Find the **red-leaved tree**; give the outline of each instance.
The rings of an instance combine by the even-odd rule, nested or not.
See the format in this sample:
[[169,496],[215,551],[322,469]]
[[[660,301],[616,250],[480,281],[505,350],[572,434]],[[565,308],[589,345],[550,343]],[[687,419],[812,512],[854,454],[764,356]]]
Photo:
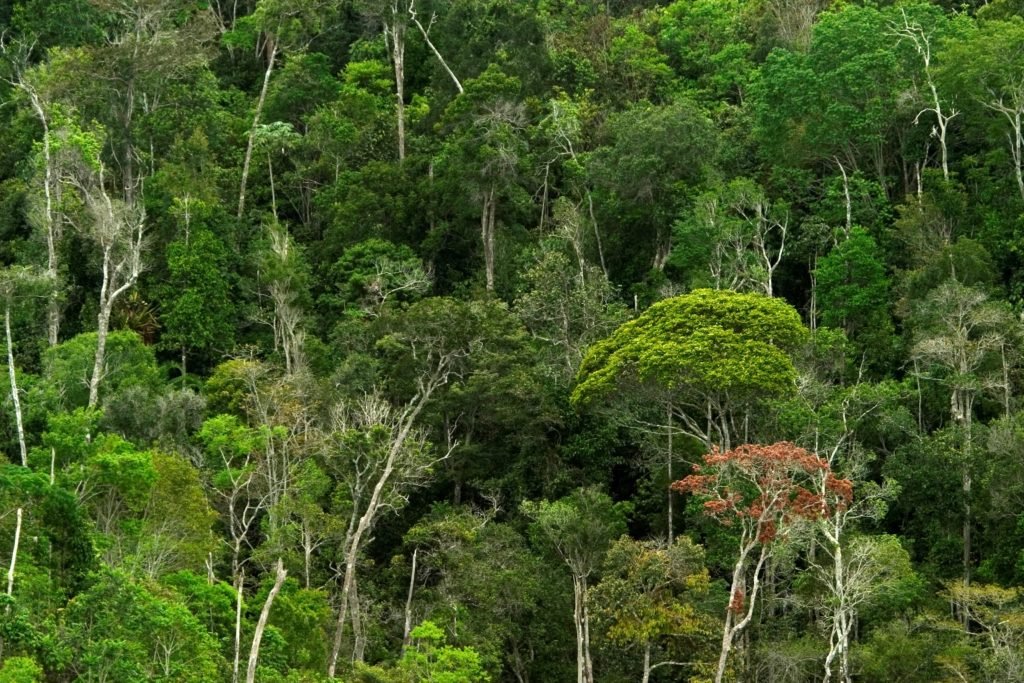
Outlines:
[[721,649],[715,683],[722,683],[728,657],[736,637],[751,621],[760,585],[761,570],[776,544],[786,536],[788,527],[797,522],[829,517],[852,501],[852,482],[834,477],[827,461],[791,443],[780,442],[770,445],[748,444],[723,452],[716,448],[703,457],[703,464],[694,466],[694,473],[671,485],[675,491],[692,494],[703,500],[704,513],[725,525],[738,528],[738,554],[733,571],[730,602],[726,612]]

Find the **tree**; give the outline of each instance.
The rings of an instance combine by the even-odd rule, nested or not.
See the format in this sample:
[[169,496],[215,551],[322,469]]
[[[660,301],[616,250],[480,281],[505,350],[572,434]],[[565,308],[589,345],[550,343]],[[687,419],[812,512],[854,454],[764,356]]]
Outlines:
[[1024,37],[1024,19],[1014,15],[1007,20],[981,21],[961,39],[949,41],[938,57],[945,66],[942,75],[956,92],[964,93],[985,109],[1003,119],[1015,177],[1020,195],[1024,200],[1024,70],[1020,59]]
[[290,375],[300,372],[304,366],[303,344],[306,334],[304,327],[304,309],[309,297],[308,289],[309,277],[308,268],[301,250],[288,230],[277,222],[267,228],[267,245],[263,256],[261,274],[271,301],[273,318],[272,322],[275,349],[280,348],[285,361],[285,374]]
[[486,289],[493,292],[495,286],[497,205],[505,191],[522,172],[528,149],[528,139],[525,134],[527,123],[525,106],[518,101],[521,84],[518,79],[506,75],[496,66],[492,65],[478,77],[468,82],[466,88],[445,110],[444,119],[453,132],[444,154],[456,168],[465,174],[480,204],[481,243],[484,259]]
[[340,444],[360,442],[360,457],[347,462],[351,505],[349,523],[341,553],[344,563],[338,619],[328,666],[328,677],[334,677],[349,612],[349,604],[355,583],[357,563],[363,543],[382,511],[398,505],[411,485],[426,478],[432,464],[448,457],[451,447],[437,456],[432,455],[424,433],[418,427],[419,417],[441,387],[460,375],[467,356],[482,344],[479,326],[465,324],[473,318],[466,314],[469,307],[449,299],[435,298],[418,302],[402,312],[391,332],[377,343],[388,356],[400,382],[394,394],[410,396],[396,407],[379,394],[369,394],[352,403],[336,406],[327,428],[325,445],[336,457]]
[[[636,319],[622,325],[610,336],[592,346],[581,364],[571,401],[581,406],[606,402],[619,406],[632,400],[644,404],[630,416],[631,421],[666,438],[669,480],[672,481],[673,437],[678,433],[702,443],[708,449],[715,443],[727,451],[735,438],[747,438],[749,413],[761,399],[785,395],[795,390],[796,372],[786,352],[795,349],[807,334],[795,310],[782,301],[755,294],[743,294],[730,291],[699,290],[655,304]],[[668,492],[668,536],[672,539],[672,492]],[[660,408],[657,414],[645,408],[654,400]]]
[[20,395],[17,383],[14,359],[14,345],[11,328],[11,313],[16,301],[24,297],[45,296],[50,285],[49,279],[30,268],[13,266],[0,271],[0,296],[4,310],[4,325],[6,344],[8,372],[10,384],[10,393],[14,408],[21,464],[27,466],[27,449],[22,414]]
[[[791,443],[782,442],[771,445],[747,444],[728,451],[714,449],[704,457],[704,465],[694,465],[694,473],[672,485],[680,493],[692,493],[702,500],[704,513],[725,525],[735,526],[738,536],[738,553],[733,569],[730,585],[730,600],[726,612],[715,683],[721,683],[725,675],[728,658],[736,638],[751,622],[761,585],[762,568],[777,544],[784,541],[793,523],[800,520],[828,518],[849,504],[852,499],[852,483],[831,474],[828,462]],[[817,481],[823,481],[824,495],[818,491]]]
[[161,320],[164,329],[160,339],[160,347],[180,353],[182,374],[186,372],[187,357],[191,354],[207,359],[217,351],[223,352],[231,349],[234,333],[230,287],[226,275],[228,268],[228,252],[223,242],[203,225],[191,226],[192,221],[201,219],[204,208],[187,199],[178,201],[182,214],[183,234],[168,246],[166,253],[168,279],[162,295]]
[[242,219],[245,209],[247,184],[259,126],[272,75],[281,52],[293,50],[298,51],[309,42],[311,34],[323,27],[324,20],[330,18],[331,1],[299,2],[292,0],[260,0],[253,13],[234,24],[227,38],[233,45],[255,47],[257,54],[265,54],[266,66],[247,139],[247,145],[243,160],[236,218]]
[[98,139],[92,148],[86,150],[86,154],[70,180],[78,190],[86,210],[85,222],[78,224],[79,232],[99,249],[101,282],[97,318],[96,348],[93,367],[89,382],[88,406],[95,407],[99,399],[99,388],[105,372],[105,353],[112,312],[117,301],[135,285],[143,268],[145,209],[130,195],[123,200],[112,197],[107,188],[103,162],[98,159]]
[[406,648],[394,668],[386,671],[383,667],[357,668],[355,682],[360,683],[404,683],[414,681],[436,681],[440,683],[487,683],[492,679],[483,668],[480,655],[471,648],[458,648],[445,644],[445,633],[432,621],[424,621],[411,631],[412,645]]
[[874,364],[884,361],[891,351],[885,347],[891,344],[892,324],[889,312],[890,300],[889,281],[886,275],[884,263],[875,240],[863,229],[854,227],[848,238],[834,247],[825,257],[818,261],[814,273],[817,292],[817,304],[820,308],[823,325],[844,330],[849,339],[856,345],[864,362]]
[[334,408],[323,444],[325,460],[346,489],[347,525],[341,547],[344,569],[341,579],[340,607],[333,648],[329,662],[328,677],[335,675],[344,629],[348,618],[358,619],[357,609],[349,610],[356,584],[358,561],[368,534],[384,511],[399,509],[406,501],[410,488],[426,480],[433,465],[447,454],[434,455],[423,431],[414,426],[416,419],[436,388],[437,379],[427,379],[422,392],[401,409],[395,409],[379,395],[368,395],[350,405],[339,405]]
[[949,389],[951,422],[961,431],[965,466],[962,472],[963,512],[962,529],[962,563],[964,584],[969,585],[972,561],[972,475],[968,465],[973,447],[973,425],[976,399],[983,394],[999,388],[1007,392],[1009,379],[1004,350],[1016,333],[1017,323],[1004,305],[990,301],[984,292],[961,284],[954,279],[944,283],[931,292],[919,310],[919,325],[913,355],[923,363],[940,371]]
[[696,103],[680,97],[663,107],[641,104],[609,117],[605,125],[609,144],[590,155],[588,169],[596,184],[606,193],[606,210],[617,209],[617,221],[623,230],[607,241],[607,254],[616,256],[615,268],[609,264],[609,269],[617,275],[628,267],[628,275],[637,276],[638,263],[627,261],[636,243],[653,244],[656,252],[642,254],[656,271],[663,269],[672,250],[671,233],[662,226],[669,226],[684,206],[685,190],[697,186],[707,178],[718,149],[716,134],[706,114]]
[[625,528],[623,511],[605,494],[593,488],[579,490],[558,501],[525,502],[522,509],[525,514],[534,520],[533,529],[538,541],[549,547],[569,568],[573,585],[577,659],[577,683],[594,683],[595,679],[591,655],[590,638],[591,613],[588,596],[589,581],[598,570],[613,540],[622,534]]
[[713,631],[715,624],[696,604],[709,589],[709,578],[704,563],[704,549],[686,537],[678,537],[670,547],[654,542],[638,542],[624,535],[612,545],[605,559],[601,581],[590,589],[589,599],[597,622],[613,644],[630,648],[639,647],[643,653],[642,683],[649,683],[653,671],[664,666],[693,666],[693,662],[678,662],[668,658],[658,662],[652,661],[652,652],[657,648],[669,653],[678,647],[679,640],[699,646]]
[[[772,297],[774,276],[784,256],[789,223],[788,208],[771,202],[763,189],[750,180],[740,178],[704,194],[697,201],[693,218],[679,225],[675,249],[669,260],[678,266],[691,266],[707,270],[714,288],[761,292]],[[694,258],[686,252],[705,251],[699,254],[701,263],[688,263]]]

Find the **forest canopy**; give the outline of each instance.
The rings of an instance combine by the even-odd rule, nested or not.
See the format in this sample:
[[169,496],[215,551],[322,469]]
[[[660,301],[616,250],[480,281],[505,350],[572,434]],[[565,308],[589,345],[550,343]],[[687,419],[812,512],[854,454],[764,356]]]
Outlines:
[[1024,1],[1006,0],[0,0],[0,282],[5,364],[0,392],[0,597],[0,682],[409,683],[1011,682],[1024,680]]

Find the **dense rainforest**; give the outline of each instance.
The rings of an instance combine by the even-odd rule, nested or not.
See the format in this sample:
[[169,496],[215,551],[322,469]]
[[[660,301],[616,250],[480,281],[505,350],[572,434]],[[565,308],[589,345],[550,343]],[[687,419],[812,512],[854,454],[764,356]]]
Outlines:
[[4,321],[0,421],[0,682],[395,683],[1024,682],[1024,0],[0,0],[0,301]]

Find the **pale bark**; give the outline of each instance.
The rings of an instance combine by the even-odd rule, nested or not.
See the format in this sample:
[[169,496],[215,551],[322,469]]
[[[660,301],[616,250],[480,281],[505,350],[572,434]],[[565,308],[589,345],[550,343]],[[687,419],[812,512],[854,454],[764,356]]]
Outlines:
[[268,595],[261,612],[254,634],[247,667],[246,683],[254,683],[258,661],[261,642],[269,617],[272,605],[287,576],[287,570],[284,569],[282,560],[278,559],[276,566],[275,581]]
[[254,114],[253,121],[249,132],[246,152],[244,158],[241,178],[237,214],[237,218],[241,219],[243,215],[245,206],[247,182],[251,164],[257,130],[266,98],[272,73],[275,65],[278,50],[277,41],[271,38],[267,46],[268,62]]
[[367,642],[367,637],[363,628],[361,606],[358,591],[358,573],[353,576],[350,598],[351,619],[353,634],[353,644],[352,661],[358,663],[363,663],[365,656],[365,650]]
[[394,71],[396,87],[396,120],[398,153],[399,161],[404,161],[406,156],[404,86],[405,25],[399,20],[398,0],[392,0],[391,13],[391,24],[385,22],[384,27],[385,42],[389,44]]
[[848,176],[844,166],[841,162],[838,157],[834,157],[842,175],[845,204],[845,236],[848,240],[852,227],[852,203]]
[[232,683],[238,683],[240,663],[243,593],[244,571],[238,574],[235,581],[236,599],[235,624],[234,635],[234,651],[232,675]]
[[442,361],[433,376],[421,382],[419,391],[399,417],[397,421],[397,430],[388,449],[384,465],[376,481],[365,509],[345,543],[345,565],[339,603],[339,611],[328,668],[328,678],[334,678],[342,645],[345,625],[349,617],[348,612],[356,574],[358,556],[362,548],[364,537],[375,523],[383,503],[383,496],[406,445],[413,433],[415,422],[436,388],[447,381],[448,372],[447,363]]
[[7,586],[6,593],[9,598],[13,596],[13,589],[15,576],[15,572],[21,532],[23,516],[23,510],[20,506],[16,511],[16,525],[11,558],[7,576]]
[[486,287],[488,291],[493,291],[495,282],[495,223],[496,189],[493,184],[483,199],[481,217],[481,236],[484,253]]
[[[733,647],[736,636],[746,628],[752,619],[760,584],[760,573],[768,554],[767,546],[761,545],[760,555],[754,570],[752,589],[748,595],[738,591],[742,591],[746,584],[745,580],[748,557],[756,542],[756,538],[754,543],[749,543],[741,552],[738,560],[734,567],[730,593],[730,603],[727,609],[719,660],[715,677],[715,683],[722,683],[725,674],[728,658]],[[735,604],[737,597],[747,601],[747,612],[740,621],[735,620],[739,607]]]
[[[413,22],[419,30],[429,48],[453,82],[456,88],[461,95],[464,91],[463,86],[429,37],[429,27],[424,27],[417,17],[415,6],[415,0],[410,0],[408,7],[408,12]],[[430,23],[433,24],[433,16]]]
[[950,109],[948,114],[944,112],[937,88],[933,78],[931,65],[932,57],[930,37],[922,27],[915,22],[911,23],[905,11],[901,9],[903,25],[894,27],[895,34],[900,38],[905,38],[910,40],[922,61],[924,69],[925,81],[931,97],[931,106],[924,109],[913,119],[916,126],[922,114],[928,112],[935,113],[938,128],[933,130],[933,134],[939,139],[943,175],[945,182],[949,180],[947,133],[950,121],[960,113],[954,109]]
[[96,407],[99,397],[99,387],[105,372],[105,351],[111,316],[117,300],[135,284],[142,270],[142,260],[144,217],[141,211],[130,205],[116,207],[102,186],[102,173],[99,180],[99,197],[89,196],[88,200],[92,208],[97,225],[94,232],[95,238],[102,250],[102,278],[97,319],[97,345],[92,373],[90,377],[88,407]]
[[12,401],[15,413],[16,428],[22,467],[27,467],[27,453],[20,400],[15,371],[13,352],[13,345],[10,321],[10,303],[5,304],[5,312],[4,316],[8,367]]
[[410,637],[412,626],[412,604],[414,593],[417,569],[417,564],[418,548],[414,548],[411,564],[410,579],[404,613],[403,646],[407,648],[410,643]]

